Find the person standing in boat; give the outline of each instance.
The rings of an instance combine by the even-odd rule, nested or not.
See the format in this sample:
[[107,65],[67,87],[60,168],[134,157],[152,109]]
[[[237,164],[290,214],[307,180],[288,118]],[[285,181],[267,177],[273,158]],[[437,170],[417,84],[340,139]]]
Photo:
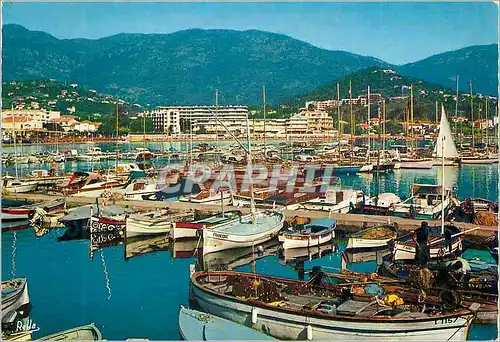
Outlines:
[[430,255],[429,244],[428,245],[429,232],[428,223],[425,221],[421,223],[421,227],[417,228],[414,232],[413,236],[413,240],[416,244],[416,248],[415,263],[422,266],[426,265],[428,263]]

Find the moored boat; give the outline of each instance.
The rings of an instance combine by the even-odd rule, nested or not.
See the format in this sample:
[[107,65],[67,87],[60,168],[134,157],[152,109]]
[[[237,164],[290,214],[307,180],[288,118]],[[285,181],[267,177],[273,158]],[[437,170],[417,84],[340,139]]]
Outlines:
[[63,209],[66,203],[64,199],[58,199],[43,203],[33,204],[14,207],[2,207],[1,211],[2,213],[2,221],[11,220],[25,220],[31,218],[34,214],[36,209],[39,208],[43,209],[47,213],[53,213]]
[[28,292],[27,278],[16,278],[2,282],[1,300],[2,316],[2,326],[10,324],[20,319],[28,316],[30,309],[30,300]]
[[[381,300],[373,297],[366,300],[345,299],[346,295],[350,291],[351,285],[329,285],[317,282],[317,278],[307,282],[280,278],[250,273],[209,271],[193,273],[191,277],[191,292],[195,301],[202,309],[232,321],[262,330],[279,339],[302,340],[309,339],[329,340],[334,336],[340,340],[384,340],[389,341],[405,339],[417,340],[466,340],[474,312],[465,308],[446,312],[439,304],[424,301],[420,303],[408,297],[386,296]],[[410,311],[408,304],[418,307],[417,311]]]
[[309,247],[321,245],[332,240],[335,236],[336,220],[325,218],[317,219],[307,224],[294,224],[286,231],[280,234],[278,238],[280,242],[282,242],[284,249]]
[[194,219],[194,213],[186,212],[188,213],[173,214],[167,210],[158,210],[150,212],[133,214],[126,218],[126,236],[127,238],[140,235],[144,235],[163,234],[168,235],[174,223],[178,220]]
[[312,199],[303,203],[302,208],[309,210],[327,211],[335,213],[348,213],[354,211],[364,201],[364,195],[362,191],[358,190],[346,189],[342,190],[333,188],[326,191],[323,195],[316,199]]
[[179,221],[174,223],[171,232],[170,237],[174,240],[190,238],[196,238],[203,235],[202,230],[209,229],[218,225],[223,224],[236,218],[241,216],[241,211],[226,211],[226,212],[217,214],[197,220],[191,221]]
[[99,329],[95,325],[95,323],[90,323],[90,324],[77,327],[42,337],[36,340],[43,341],[58,341],[65,340],[94,341],[98,341],[103,339],[102,334]]
[[392,215],[393,210],[395,205],[401,203],[400,197],[393,193],[381,193],[376,196],[370,198],[365,201],[363,209],[363,213],[367,214],[384,215]]
[[271,239],[277,235],[282,228],[285,217],[282,212],[272,211],[263,211],[242,216],[209,229],[203,229],[203,255],[221,250],[257,245]]
[[25,193],[35,191],[38,185],[38,182],[34,180],[30,181],[22,181],[13,177],[5,176],[3,178],[2,191],[8,193]]
[[442,185],[417,184],[413,184],[411,190],[411,197],[401,203],[394,205],[393,215],[400,217],[409,217],[419,219],[435,219],[441,217],[442,209],[442,201],[444,206],[444,212],[446,217],[452,204],[451,197],[451,189],[446,187],[444,193],[444,200],[442,200]]
[[[443,228],[449,232],[451,239],[445,239],[441,233],[442,227],[429,227],[429,258],[434,259],[441,258],[452,254],[456,254],[462,251],[462,236],[458,227],[452,226],[446,226]],[[412,232],[395,239],[391,246],[394,260],[414,260],[416,256],[416,242],[414,241],[413,232]]]
[[267,335],[262,332],[220,317],[181,306],[179,312],[179,330],[183,339],[188,341],[227,340],[275,340],[271,336]]
[[397,237],[397,233],[394,227],[395,226],[385,225],[368,228],[350,235],[348,241],[346,248],[349,249],[377,248],[382,247],[387,247],[388,242]]

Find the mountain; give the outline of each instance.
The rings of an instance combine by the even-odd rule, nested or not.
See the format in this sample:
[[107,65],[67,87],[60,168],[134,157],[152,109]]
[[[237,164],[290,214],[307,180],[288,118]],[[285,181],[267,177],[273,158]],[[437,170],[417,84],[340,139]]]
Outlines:
[[209,30],[194,29],[167,34],[120,34],[95,40],[83,39],[58,39],[44,32],[30,31],[20,25],[3,25],[3,80],[20,80],[50,78],[82,84],[100,91],[122,97],[129,101],[155,105],[206,104],[214,103],[215,88],[220,89],[220,104],[261,104],[261,85],[266,84],[268,103],[275,103],[354,72],[372,66],[388,67],[388,64],[378,59],[345,52],[324,50],[284,35],[259,31]]
[[[404,76],[392,69],[384,69],[373,67],[358,71],[344,78],[329,83],[323,86],[300,95],[283,101],[280,106],[281,115],[293,112],[304,106],[307,101],[312,101],[337,99],[337,82],[340,88],[340,99],[349,98],[349,83],[351,83],[352,91],[352,98],[367,94],[367,86],[371,86],[371,94],[381,94],[386,100],[387,118],[399,121],[404,121],[404,108],[409,109],[409,86],[413,86],[414,108],[414,118],[435,121],[436,117],[436,102],[444,105],[448,114],[454,116],[455,108],[455,91],[451,89],[416,78]],[[458,115],[470,116],[470,98],[467,93],[459,92]],[[367,110],[364,105],[356,105],[353,110],[357,120],[366,120]],[[474,105],[477,117],[477,108],[485,108],[485,97],[475,96]],[[377,115],[377,111],[382,109],[381,103],[372,103],[372,115]],[[489,116],[493,116],[494,101],[489,101]],[[347,112],[349,105],[344,105],[343,110]],[[336,109],[332,109],[335,118]],[[482,110],[483,116],[486,111]]]
[[468,93],[469,81],[472,81],[473,91],[480,93],[492,95],[496,95],[498,91],[498,44],[492,44],[490,45],[481,45],[468,47],[458,50],[438,54],[416,62],[403,65],[398,67],[398,71],[405,75],[417,77],[421,79],[439,84],[452,89],[456,89],[456,75],[459,75],[459,89]]

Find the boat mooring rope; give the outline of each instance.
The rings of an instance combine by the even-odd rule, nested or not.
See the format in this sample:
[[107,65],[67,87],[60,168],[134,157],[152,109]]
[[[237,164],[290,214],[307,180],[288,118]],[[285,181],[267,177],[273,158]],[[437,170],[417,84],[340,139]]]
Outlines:
[[15,277],[16,275],[16,253],[17,247],[16,249],[17,237],[17,233],[14,229],[13,234],[13,239],[12,258],[12,264],[11,273],[12,277]]
[[106,281],[106,287],[108,291],[108,300],[110,299],[112,295],[110,285],[109,273],[108,273],[106,264],[102,248],[100,249],[99,250],[100,254],[102,263],[103,264],[103,268]]

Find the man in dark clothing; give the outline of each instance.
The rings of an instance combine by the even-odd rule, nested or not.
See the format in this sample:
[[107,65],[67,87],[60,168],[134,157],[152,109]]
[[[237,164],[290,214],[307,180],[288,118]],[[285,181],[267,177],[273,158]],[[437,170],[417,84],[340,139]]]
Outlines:
[[416,253],[415,260],[416,264],[423,266],[426,265],[429,259],[429,251],[428,240],[429,234],[428,223],[424,221],[421,223],[421,227],[415,230],[413,238],[416,244]]
[[452,233],[450,229],[445,228],[444,231],[445,247],[448,247],[450,254],[452,251]]

